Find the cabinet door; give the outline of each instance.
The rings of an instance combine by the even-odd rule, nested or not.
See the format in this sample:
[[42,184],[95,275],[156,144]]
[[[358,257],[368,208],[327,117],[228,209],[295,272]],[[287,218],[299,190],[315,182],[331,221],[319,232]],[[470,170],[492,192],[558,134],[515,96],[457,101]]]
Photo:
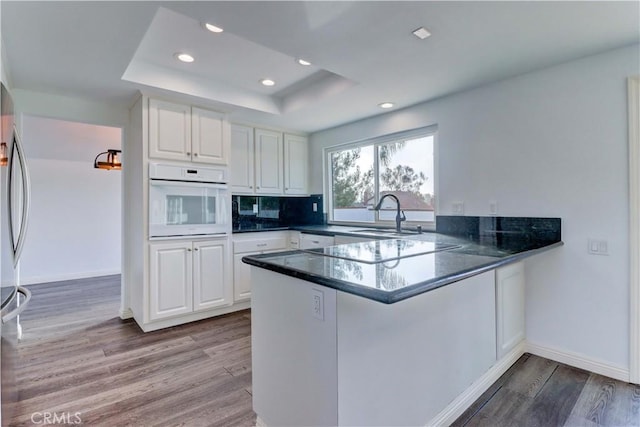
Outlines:
[[235,125],[231,125],[231,186],[233,192],[254,193],[254,141],[253,128],[245,126]]
[[304,233],[300,233],[299,244],[300,249],[304,249],[321,248],[333,245],[334,243],[334,236],[317,235]]
[[156,243],[150,244],[150,287],[149,291],[150,311],[150,319],[154,320],[192,312],[193,307],[192,288],[192,245],[190,241],[186,242]]
[[218,113],[193,107],[191,112],[192,116],[192,161],[200,163],[227,165],[229,161],[229,139],[225,131],[225,124],[223,115]]
[[193,242],[193,283],[194,311],[207,309],[222,306],[231,305],[233,301],[232,285],[230,281],[229,246],[226,240],[211,240],[211,241]]
[[188,106],[151,99],[149,101],[149,157],[155,158],[185,161],[191,161],[191,108]]
[[260,252],[255,252],[253,253],[244,253],[234,254],[234,302],[249,300],[251,295],[251,274],[250,276],[251,266],[242,262],[242,257],[262,253]]
[[284,190],[284,194],[308,194],[307,180],[308,174],[308,142],[306,137],[285,134],[284,139],[284,163],[285,167],[284,172],[285,181]]
[[496,287],[497,357],[499,359],[515,347],[525,336],[525,287],[524,264],[522,261],[496,270]]
[[255,160],[256,182],[256,193],[263,194],[282,194],[284,181],[283,176],[284,163],[283,162],[283,150],[282,133],[260,129],[255,129]]

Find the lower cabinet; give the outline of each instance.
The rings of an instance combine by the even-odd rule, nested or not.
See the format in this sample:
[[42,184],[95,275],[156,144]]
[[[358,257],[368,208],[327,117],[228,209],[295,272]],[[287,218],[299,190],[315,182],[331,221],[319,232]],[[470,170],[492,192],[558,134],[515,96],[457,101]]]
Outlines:
[[234,237],[233,248],[233,300],[236,302],[246,301],[250,300],[251,294],[251,285],[250,266],[241,261],[244,256],[260,254],[285,250],[288,248],[288,234],[279,232],[262,232],[260,233],[254,233],[237,238]]
[[181,241],[155,242],[149,244],[150,252],[150,291],[149,298],[150,308],[149,317],[151,321],[229,305],[233,304],[233,293],[230,280],[230,264],[228,243],[226,238],[196,241]]
[[323,235],[319,235],[304,233],[300,233],[299,240],[299,249],[307,249],[320,248],[334,245],[334,236]]
[[517,262],[498,269],[496,271],[496,320],[497,356],[498,360],[518,345],[525,337],[525,285],[524,262]]

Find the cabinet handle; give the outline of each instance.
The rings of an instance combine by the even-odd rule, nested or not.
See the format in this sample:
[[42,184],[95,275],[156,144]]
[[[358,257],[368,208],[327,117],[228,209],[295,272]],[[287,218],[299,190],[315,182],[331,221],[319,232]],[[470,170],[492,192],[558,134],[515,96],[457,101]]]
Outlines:
[[190,248],[188,248],[187,251],[190,252],[193,250]]
[[260,187],[256,187],[256,189],[260,189]]
[[198,153],[195,153],[192,155],[197,156],[198,156]]
[[198,248],[194,248],[194,251],[198,251],[199,249]]
[[263,244],[257,244],[257,247],[265,247],[268,245],[265,243],[261,243]]
[[254,186],[249,186],[250,189],[254,188],[252,187]]
[[289,190],[289,188],[285,188],[285,190]]
[[316,240],[312,240],[312,243],[317,244],[321,243],[320,242]]
[[191,153],[190,152],[186,152],[186,154],[188,157]]

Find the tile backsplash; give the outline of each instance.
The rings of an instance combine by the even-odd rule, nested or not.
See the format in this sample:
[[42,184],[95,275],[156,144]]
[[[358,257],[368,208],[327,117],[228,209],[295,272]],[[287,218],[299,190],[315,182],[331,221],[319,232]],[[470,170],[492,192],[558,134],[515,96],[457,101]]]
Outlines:
[[303,197],[232,195],[232,210],[233,228],[237,229],[259,225],[266,227],[284,227],[292,225],[317,225],[326,223],[322,210],[323,204],[323,195],[311,195],[307,197]]

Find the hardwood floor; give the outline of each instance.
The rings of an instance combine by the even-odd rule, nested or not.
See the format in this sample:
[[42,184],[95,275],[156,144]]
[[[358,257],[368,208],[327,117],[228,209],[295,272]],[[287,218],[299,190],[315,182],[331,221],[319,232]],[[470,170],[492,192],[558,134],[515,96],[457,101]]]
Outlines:
[[[19,345],[20,366],[17,375],[22,389],[12,426],[33,426],[32,415],[48,412],[72,417],[77,413],[85,426],[254,426],[256,418],[251,401],[251,351],[249,310],[144,334],[132,320],[123,321],[118,318],[120,291],[120,276],[98,278],[30,286],[34,298],[21,317],[25,337]],[[452,426],[541,426],[640,426],[640,386],[627,384],[531,355],[525,354],[456,421]]]
[[453,423],[451,427],[474,426],[498,427],[503,426],[553,426],[584,427],[607,426],[617,427],[628,426],[640,426],[640,386],[626,383],[608,378],[533,355],[525,354],[460,417]]
[[251,389],[250,314],[246,311],[144,334],[132,320],[123,321],[117,316],[120,298],[120,276],[99,278],[29,286],[34,298],[21,317],[24,335],[19,347],[20,364],[17,375],[21,390],[15,416],[11,425],[20,426],[34,425],[31,418],[35,413],[35,421],[42,421],[42,414],[47,412],[70,417],[78,413],[83,425],[100,426],[255,426],[255,414],[252,410]]

